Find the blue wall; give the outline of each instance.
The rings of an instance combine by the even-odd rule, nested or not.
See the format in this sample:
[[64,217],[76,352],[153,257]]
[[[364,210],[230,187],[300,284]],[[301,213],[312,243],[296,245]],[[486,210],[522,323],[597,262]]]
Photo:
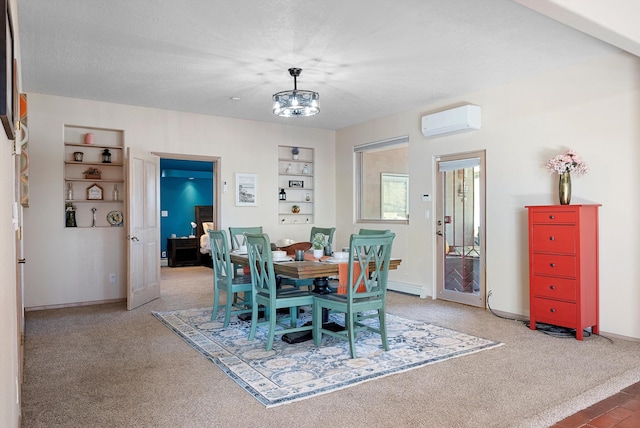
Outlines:
[[189,174],[188,169],[190,164],[194,171],[202,170],[203,164],[208,165],[208,172],[214,171],[212,162],[188,161],[181,161],[181,167],[185,176],[192,175],[196,177],[192,179],[180,177],[167,177],[165,172],[174,171],[175,161],[167,161],[161,158],[160,199],[160,210],[169,212],[167,217],[161,217],[161,228],[160,235],[162,252],[167,250],[167,238],[175,233],[178,237],[189,236],[192,232],[190,222],[195,221],[195,205],[213,205],[213,178],[199,178],[197,173]]

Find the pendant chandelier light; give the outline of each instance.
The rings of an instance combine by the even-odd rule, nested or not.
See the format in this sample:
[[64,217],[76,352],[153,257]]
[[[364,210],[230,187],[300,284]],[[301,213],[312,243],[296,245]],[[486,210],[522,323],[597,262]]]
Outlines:
[[311,116],[319,113],[319,95],[317,92],[297,89],[297,78],[300,74],[302,70],[299,68],[289,68],[289,73],[294,79],[294,89],[292,90],[279,92],[273,95],[273,113],[282,117],[298,117]]

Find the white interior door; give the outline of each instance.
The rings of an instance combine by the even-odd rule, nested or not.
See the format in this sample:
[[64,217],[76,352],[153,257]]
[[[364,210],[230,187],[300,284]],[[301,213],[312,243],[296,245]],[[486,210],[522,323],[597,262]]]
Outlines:
[[131,310],[159,297],[161,292],[160,285],[160,245],[159,162],[159,157],[148,153],[137,153],[129,148],[127,152],[127,176],[128,194],[127,215],[124,220],[127,227],[128,252],[127,279],[128,289],[127,308]]
[[437,298],[485,308],[485,275],[484,202],[485,196],[484,151],[455,155],[443,156],[437,160],[436,230],[437,234]]

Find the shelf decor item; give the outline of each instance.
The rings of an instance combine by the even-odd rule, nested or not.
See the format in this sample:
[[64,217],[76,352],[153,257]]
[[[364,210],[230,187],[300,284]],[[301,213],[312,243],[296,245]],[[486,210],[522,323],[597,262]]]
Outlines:
[[108,223],[112,226],[121,227],[123,222],[123,215],[121,211],[112,211],[107,214],[107,219]]
[[300,211],[300,206],[296,205],[293,205],[291,209],[291,211],[295,214],[299,213]]
[[81,162],[83,161],[83,152],[75,152],[73,153],[74,161]]
[[299,156],[299,148],[297,147],[293,147],[292,150],[292,156],[293,160],[298,160]]
[[98,168],[90,167],[84,171],[83,174],[85,174],[85,178],[88,179],[100,179],[101,177],[101,172]]
[[573,150],[569,149],[565,153],[555,156],[546,162],[546,166],[550,171],[551,174],[556,173],[560,175],[559,180],[559,201],[560,205],[570,205],[572,187],[571,182],[571,173],[574,173],[577,178],[589,172],[589,167],[579,154]]
[[105,148],[102,154],[102,163],[111,163],[111,156],[112,156],[108,148]]
[[70,182],[68,183],[67,184],[67,192],[66,196],[69,201],[74,199],[74,193],[73,186],[71,182]]
[[84,143],[87,144],[94,144],[94,137],[93,133],[86,133],[84,137]]
[[87,199],[90,200],[102,200],[103,198],[103,188],[96,184],[94,184],[88,188],[87,189]]
[[116,185],[115,183],[112,192],[112,200],[114,201],[118,201],[119,199],[119,191],[117,187],[117,183]]
[[77,227],[75,212],[76,214],[76,208],[71,202],[67,202],[66,205],[66,227]]

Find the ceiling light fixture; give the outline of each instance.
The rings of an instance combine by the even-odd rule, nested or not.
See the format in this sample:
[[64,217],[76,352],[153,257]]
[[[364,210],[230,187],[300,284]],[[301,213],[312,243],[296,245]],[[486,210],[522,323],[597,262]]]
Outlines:
[[299,68],[288,68],[289,73],[294,79],[294,89],[289,91],[282,91],[273,95],[273,113],[282,117],[288,117],[311,116],[319,113],[319,95],[317,92],[297,89],[297,77],[299,77],[302,70]]

